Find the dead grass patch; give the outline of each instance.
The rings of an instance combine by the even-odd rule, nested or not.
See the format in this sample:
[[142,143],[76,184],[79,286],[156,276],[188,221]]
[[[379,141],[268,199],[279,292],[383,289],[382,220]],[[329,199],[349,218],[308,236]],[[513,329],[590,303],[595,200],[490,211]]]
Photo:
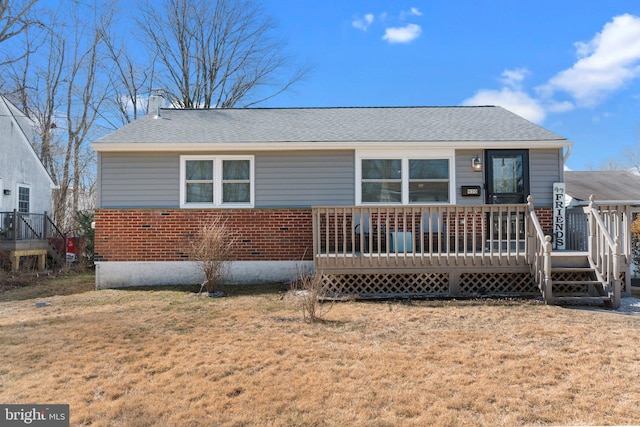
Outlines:
[[173,290],[138,292],[126,290],[79,291],[68,295],[49,295],[50,307],[34,308],[35,299],[5,297],[0,304],[0,403],[70,403],[72,425],[121,426],[358,425],[586,425],[635,424],[640,418],[640,353],[640,317],[550,307],[527,301],[459,301],[362,303],[352,302],[335,304],[323,323],[305,324],[298,309],[281,298],[277,285],[234,294],[230,286],[227,299],[193,298],[190,293]]

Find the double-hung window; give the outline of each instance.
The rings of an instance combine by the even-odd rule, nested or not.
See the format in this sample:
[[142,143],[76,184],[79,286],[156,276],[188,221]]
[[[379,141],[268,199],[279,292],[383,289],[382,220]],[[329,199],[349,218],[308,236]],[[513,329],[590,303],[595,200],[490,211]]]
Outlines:
[[438,202],[449,203],[449,163],[448,159],[408,159],[409,179],[409,203],[431,203]]
[[401,203],[402,199],[402,168],[400,159],[362,159],[362,203]]
[[18,213],[30,213],[30,188],[26,186],[18,185]]
[[375,153],[361,152],[356,157],[356,198],[358,204],[405,204],[454,203],[454,184],[452,175],[453,153],[445,152],[408,153],[404,156],[402,152],[398,156],[381,153]]
[[254,156],[181,156],[181,187],[180,191],[181,207],[252,207],[254,203],[254,193],[253,189],[254,179]]

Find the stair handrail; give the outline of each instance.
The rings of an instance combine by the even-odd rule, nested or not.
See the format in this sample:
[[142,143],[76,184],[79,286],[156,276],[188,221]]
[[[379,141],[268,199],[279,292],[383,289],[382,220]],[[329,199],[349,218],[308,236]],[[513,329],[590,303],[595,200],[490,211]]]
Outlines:
[[[61,263],[66,261],[67,238],[66,234],[61,231],[45,210],[44,218],[45,217],[45,234],[44,238],[49,240],[49,244],[54,251],[59,255]],[[62,246],[61,253],[55,245],[51,243],[51,238],[53,238],[56,237],[62,240]]]
[[621,250],[621,243],[619,237],[613,238],[609,232],[596,206],[594,194],[589,197],[589,215],[592,220],[589,223],[589,238],[588,245],[590,262],[594,268],[597,275],[607,287],[613,309],[619,309],[621,302],[621,284],[620,280]]
[[27,239],[34,238],[38,240],[43,240],[45,237],[41,231],[39,232],[29,220],[27,220],[28,217],[37,215],[39,214],[26,213],[20,212],[16,212],[17,218],[21,223],[21,224],[26,225],[26,229],[21,227],[22,233],[22,238]]
[[535,212],[532,196],[528,196],[527,201],[528,234],[527,251],[528,262],[530,266],[532,274],[542,294],[544,300],[546,304],[553,304],[551,266],[551,253],[552,249],[551,236],[545,235]]

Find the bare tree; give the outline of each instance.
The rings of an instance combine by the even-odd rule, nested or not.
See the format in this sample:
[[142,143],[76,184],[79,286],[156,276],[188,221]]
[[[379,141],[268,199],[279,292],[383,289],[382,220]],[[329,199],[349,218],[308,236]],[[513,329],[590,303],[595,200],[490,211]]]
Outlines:
[[[29,19],[28,15],[33,6],[37,3],[38,0],[0,0],[0,44],[10,39],[17,36],[27,30],[28,27],[36,21]],[[14,58],[6,57],[0,60],[1,65],[8,63],[18,59]],[[18,55],[18,58],[22,56]]]
[[33,145],[57,187],[53,194],[53,214],[57,223],[63,228],[73,228],[73,219],[77,210],[89,208],[86,203],[87,195],[93,192],[95,179],[94,156],[88,145],[89,140],[95,136],[100,109],[106,98],[107,79],[103,61],[105,37],[102,30],[106,24],[100,20],[109,19],[109,9],[105,7],[95,8],[72,1],[68,3],[60,3],[61,8],[46,15],[45,30],[32,35],[27,30],[24,45],[25,55],[18,61],[8,65],[3,69],[10,78],[13,98],[18,100],[19,105],[36,124],[36,139]]
[[[72,218],[79,209],[80,196],[91,183],[84,180],[89,165],[92,161],[93,155],[88,143],[102,107],[107,97],[107,85],[100,83],[106,71],[101,61],[104,39],[103,27],[98,21],[86,23],[86,15],[82,19],[79,14],[72,18],[74,33],[74,42],[70,49],[70,58],[66,70],[66,98],[63,102],[66,106],[66,134],[67,138],[62,169],[62,178],[59,184],[59,192],[56,203],[65,209],[64,218]],[[104,15],[109,11],[104,9],[96,10],[94,15],[104,22],[110,19]],[[71,212],[67,211],[69,195]]]
[[109,83],[112,92],[109,97],[108,103],[112,110],[115,110],[115,115],[120,119],[120,123],[114,123],[111,118],[103,116],[114,128],[129,123],[146,114],[146,98],[153,88],[154,74],[153,63],[150,67],[138,64],[134,56],[125,48],[123,40],[117,45],[117,36],[109,31],[108,24],[103,29],[104,42],[106,47],[107,56],[113,72],[109,74]]
[[165,0],[162,7],[158,7],[158,2],[147,0],[140,11],[138,24],[157,58],[161,81],[172,105],[183,108],[201,108],[249,106],[270,98],[287,90],[305,76],[307,68],[290,68],[291,59],[285,54],[284,45],[273,37],[274,24],[267,14],[251,0]]
[[640,145],[636,145],[635,149],[627,148],[624,150],[623,157],[628,165],[629,169],[633,170],[635,173],[640,174]]

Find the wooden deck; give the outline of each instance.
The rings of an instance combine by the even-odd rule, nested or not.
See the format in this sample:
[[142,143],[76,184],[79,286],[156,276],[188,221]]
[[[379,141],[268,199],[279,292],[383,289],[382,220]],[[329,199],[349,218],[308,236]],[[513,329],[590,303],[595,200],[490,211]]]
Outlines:
[[[316,271],[322,274],[329,290],[335,293],[368,294],[412,294],[456,296],[481,293],[530,295],[538,293],[550,304],[554,299],[553,277],[560,277],[553,270],[551,237],[544,234],[530,199],[528,204],[507,205],[453,206],[399,206],[313,207],[314,257]],[[620,277],[629,276],[630,257],[619,240],[623,232],[621,210],[600,210],[594,207],[589,212],[590,234],[584,238],[589,240],[589,250],[578,254],[597,277],[605,294],[612,299],[616,287],[620,288]]]
[[48,254],[65,259],[66,245],[65,237],[55,225],[47,214],[22,213],[15,211],[9,212],[0,212],[0,252],[8,252],[12,270],[19,270],[21,258],[27,256],[38,256],[38,270],[44,270],[46,266],[46,259]]

